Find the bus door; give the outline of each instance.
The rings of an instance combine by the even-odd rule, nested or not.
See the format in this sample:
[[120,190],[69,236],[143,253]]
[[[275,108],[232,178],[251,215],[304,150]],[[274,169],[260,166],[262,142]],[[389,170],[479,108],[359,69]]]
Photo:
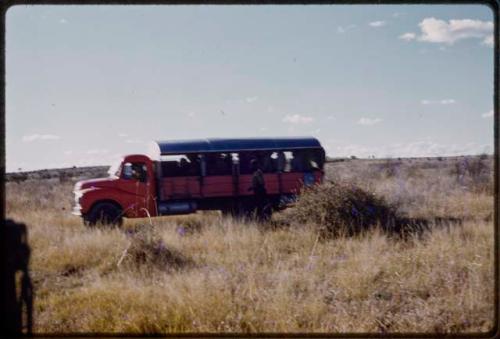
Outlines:
[[142,210],[144,208],[148,209],[149,202],[153,197],[154,189],[150,185],[151,181],[148,175],[148,171],[146,163],[142,162],[125,162],[122,166],[122,170],[120,176],[120,189],[128,194],[122,196],[125,203],[125,212],[127,216],[144,216]]

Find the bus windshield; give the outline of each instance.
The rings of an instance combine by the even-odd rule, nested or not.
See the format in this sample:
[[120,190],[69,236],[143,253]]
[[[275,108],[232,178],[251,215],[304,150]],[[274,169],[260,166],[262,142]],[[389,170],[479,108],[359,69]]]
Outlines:
[[121,168],[122,160],[120,160],[111,165],[108,171],[109,176],[112,177],[119,177]]

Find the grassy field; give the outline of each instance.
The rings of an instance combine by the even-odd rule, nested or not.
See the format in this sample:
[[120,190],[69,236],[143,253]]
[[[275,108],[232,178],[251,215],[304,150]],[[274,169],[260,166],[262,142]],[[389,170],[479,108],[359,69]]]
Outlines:
[[156,333],[167,332],[486,332],[493,326],[494,307],[493,264],[493,212],[492,157],[469,157],[451,159],[347,160],[327,164],[327,179],[355,186],[382,198],[403,216],[428,220],[430,225],[423,232],[402,238],[375,226],[351,236],[321,237],[322,225],[297,216],[297,211],[290,209],[276,216],[272,223],[264,226],[223,217],[216,213],[199,213],[189,216],[165,217],[149,220],[127,220],[122,229],[84,228],[80,219],[70,214],[73,201],[72,189],[76,177],[25,178],[6,183],[6,216],[28,225],[28,240],[32,250],[30,270],[35,292],[34,333],[98,332]]

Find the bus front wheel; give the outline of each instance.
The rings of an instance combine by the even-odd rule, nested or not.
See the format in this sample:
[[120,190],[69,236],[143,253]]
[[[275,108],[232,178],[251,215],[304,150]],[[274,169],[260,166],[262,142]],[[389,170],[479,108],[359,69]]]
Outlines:
[[109,202],[103,202],[101,203],[97,203],[85,217],[84,215],[84,223],[89,226],[94,226],[97,224],[116,226],[119,226],[123,224],[122,212],[120,208],[114,204]]

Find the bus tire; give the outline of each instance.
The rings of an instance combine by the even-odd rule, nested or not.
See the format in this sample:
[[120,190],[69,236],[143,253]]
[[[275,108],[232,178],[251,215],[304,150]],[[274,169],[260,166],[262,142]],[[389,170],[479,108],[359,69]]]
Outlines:
[[110,202],[101,202],[94,205],[91,210],[84,218],[84,223],[89,226],[94,226],[97,224],[112,226],[121,226],[123,222],[122,213],[121,208],[114,204]]

